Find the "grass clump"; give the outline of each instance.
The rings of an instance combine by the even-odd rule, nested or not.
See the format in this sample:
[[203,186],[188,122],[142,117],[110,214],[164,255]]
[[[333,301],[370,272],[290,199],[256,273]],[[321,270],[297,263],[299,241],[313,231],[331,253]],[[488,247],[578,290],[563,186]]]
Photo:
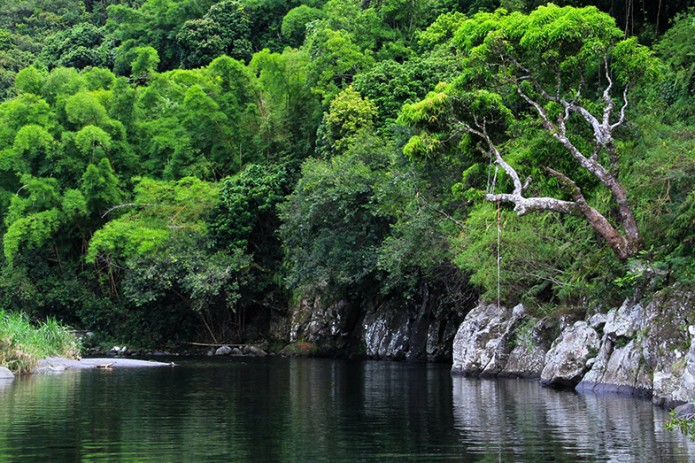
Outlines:
[[24,313],[0,311],[0,365],[5,366],[17,374],[22,374],[31,372],[42,358],[57,356],[69,358],[76,358],[79,354],[79,344],[76,338],[68,329],[53,318],[49,318],[44,322],[37,325],[32,324]]

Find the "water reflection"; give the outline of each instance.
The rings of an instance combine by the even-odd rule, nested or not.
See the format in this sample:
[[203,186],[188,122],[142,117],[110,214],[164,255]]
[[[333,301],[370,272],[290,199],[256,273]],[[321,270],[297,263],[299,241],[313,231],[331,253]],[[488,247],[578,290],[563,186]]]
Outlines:
[[[537,382],[526,380],[482,380],[467,378],[453,378],[453,402],[455,425],[460,432],[462,441],[469,451],[487,456],[489,461],[553,461],[557,462],[600,461],[625,463],[636,462],[691,462],[689,455],[695,455],[693,443],[682,435],[664,430],[664,422],[668,417],[664,410],[653,407],[650,402],[612,395],[608,396],[583,395],[540,388]],[[499,460],[490,459],[495,455]]]
[[62,375],[18,378],[8,386],[0,387],[0,462],[80,461],[85,462],[415,462],[446,461],[462,463],[483,462],[556,462],[613,461],[685,462],[695,452],[681,435],[663,430],[664,413],[649,403],[614,397],[583,396],[541,389],[535,381],[485,381],[450,377],[448,366],[438,365],[298,359],[226,359],[222,361],[190,361],[175,369],[66,372]]

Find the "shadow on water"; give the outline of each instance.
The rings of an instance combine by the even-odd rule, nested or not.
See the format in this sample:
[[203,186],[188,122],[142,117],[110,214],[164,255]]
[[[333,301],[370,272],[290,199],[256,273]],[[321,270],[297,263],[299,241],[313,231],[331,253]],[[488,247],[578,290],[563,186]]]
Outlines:
[[178,368],[99,371],[68,371],[61,375],[18,378],[0,389],[0,462],[112,462],[121,461],[152,462],[404,462],[450,461],[455,462],[581,462],[585,461],[646,462],[685,462],[695,453],[683,435],[663,430],[666,413],[644,402],[616,397],[592,397],[541,389],[536,382],[509,380],[488,381],[450,377],[448,367],[440,365],[274,358],[264,359],[183,360]]

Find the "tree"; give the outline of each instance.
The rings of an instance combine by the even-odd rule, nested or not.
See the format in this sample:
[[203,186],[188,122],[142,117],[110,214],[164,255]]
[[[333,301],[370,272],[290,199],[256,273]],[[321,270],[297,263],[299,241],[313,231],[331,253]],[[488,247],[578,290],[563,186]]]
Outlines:
[[76,128],[80,129],[90,125],[99,127],[105,125],[109,118],[106,110],[97,97],[90,93],[85,92],[81,92],[67,97],[65,103],[65,110],[67,121]]
[[427,50],[423,53],[423,58],[413,58],[401,63],[391,60],[383,60],[355,77],[353,86],[360,94],[374,102],[378,109],[379,113],[378,117],[379,125],[395,120],[403,104],[421,100],[439,81],[448,81],[461,71],[458,62],[452,54],[440,55]]
[[114,172],[108,159],[103,157],[97,164],[89,164],[83,175],[81,180],[80,189],[85,199],[88,210],[93,214],[101,215],[105,213],[108,207],[114,206],[121,199],[122,195],[118,183],[118,179]]
[[362,285],[367,284],[377,271],[378,247],[388,232],[391,218],[380,209],[377,198],[377,193],[387,174],[384,168],[388,163],[388,150],[383,146],[377,146],[372,138],[367,150],[363,144],[357,144],[343,154],[332,157],[327,160],[309,159],[302,165],[302,175],[294,191],[280,209],[283,222],[280,232],[286,254],[287,278],[288,285],[291,289],[310,292],[317,289],[324,293],[336,295],[354,291]]
[[251,164],[238,174],[222,181],[220,203],[215,208],[211,222],[211,230],[220,246],[225,246],[231,249],[239,249],[251,253],[261,252],[267,250],[264,242],[277,242],[276,230],[279,225],[276,207],[289,193],[294,180],[290,166],[279,166]]
[[695,95],[695,62],[692,51],[695,47],[695,10],[691,10],[689,15],[678,16],[672,28],[667,31],[659,42],[654,46],[655,50],[664,61],[672,70],[665,82],[664,89],[669,107],[669,112],[672,113],[675,121],[691,120],[695,119],[695,109],[692,103],[693,95]]
[[257,76],[257,99],[255,103],[260,115],[260,125],[258,133],[259,145],[267,158],[279,159],[298,158],[302,159],[311,154],[315,137],[317,121],[320,115],[320,105],[310,86],[307,74],[310,68],[310,57],[304,50],[285,49],[282,53],[272,53],[266,49],[255,54],[249,65],[249,70]]
[[146,82],[151,75],[156,71],[160,61],[159,55],[153,47],[148,46],[146,47],[136,47],[133,51],[135,57],[131,64],[131,74],[133,78],[141,82]]
[[81,155],[91,163],[97,163],[108,154],[112,145],[112,139],[105,131],[100,128],[93,125],[87,125],[78,132],[75,137],[75,144]]
[[52,128],[55,124],[55,115],[51,107],[44,99],[37,95],[27,93],[10,100],[4,102],[0,104],[0,146],[5,147],[12,144],[17,133],[23,126],[33,124],[43,127]]
[[24,126],[18,131],[13,144],[13,149],[18,157],[26,163],[28,168],[26,173],[39,174],[46,174],[48,169],[47,165],[56,150],[56,143],[53,137],[43,127],[32,124]]
[[[219,189],[217,185],[189,177],[169,182],[144,178],[136,179],[133,203],[120,204],[102,212],[101,218],[124,214],[111,220],[93,234],[85,258],[93,266],[93,271],[103,278],[106,296],[123,296],[128,304],[139,309],[129,317],[145,321],[149,326],[147,332],[142,332],[143,342],[159,343],[193,336],[192,329],[203,325],[213,340],[224,340],[220,333],[227,333],[230,315],[235,311],[240,287],[250,261],[246,254],[239,251],[226,253],[215,249],[208,232],[207,219],[218,202]],[[91,207],[101,208],[119,197],[108,161],[102,160],[98,166],[90,166],[84,176],[82,188]],[[197,318],[203,323],[194,323]]]
[[322,29],[313,32],[307,40],[307,45],[311,58],[311,67],[309,71],[309,78],[315,91],[323,96],[323,101],[325,105],[343,88],[349,85],[357,73],[366,69],[374,63],[370,50],[363,51],[355,42],[352,34],[343,30]]
[[294,47],[299,47],[304,41],[306,34],[307,25],[311,22],[323,18],[324,16],[323,12],[317,8],[313,8],[307,5],[301,5],[287,12],[282,21],[281,32],[290,45]]
[[137,47],[153,47],[162,61],[157,63],[161,67],[155,70],[168,70],[176,67],[179,61],[179,55],[176,36],[181,27],[189,20],[201,18],[215,2],[211,0],[146,0],[139,7],[135,8],[120,4],[107,7],[109,18],[106,25],[118,43],[115,55],[114,71],[118,74],[124,74],[133,58],[131,50]]
[[239,308],[246,317],[265,312],[269,309],[285,310],[285,292],[279,277],[283,263],[282,249],[278,234],[279,220],[277,209],[278,204],[284,200],[293,186],[296,174],[296,165],[249,164],[238,174],[221,182],[220,201],[213,211],[209,228],[218,248],[224,249],[227,254],[247,256],[250,265],[246,283],[240,287],[242,297],[239,302]]
[[242,0],[241,2],[250,20],[249,28],[253,33],[250,38],[252,42],[254,52],[267,48],[274,51],[280,51],[287,45],[281,34],[281,26],[283,18],[291,9],[297,6],[301,3],[305,3],[312,7],[318,8],[323,2],[323,0],[305,0],[301,2],[297,0]]
[[83,68],[90,66],[110,65],[100,49],[105,37],[104,30],[89,23],[80,23],[67,30],[61,30],[49,36],[46,40],[40,56],[49,67],[60,66]]
[[181,65],[186,68],[193,68],[206,65],[219,56],[225,54],[236,59],[249,61],[252,51],[250,21],[248,14],[238,1],[226,0],[213,6],[203,18],[186,21],[177,34],[177,42],[180,49],[180,57]]
[[380,12],[384,16],[384,21],[403,31],[409,35],[413,33],[415,29],[421,26],[430,24],[439,14],[444,13],[446,7],[451,8],[452,5],[445,5],[450,1],[444,0],[378,0],[371,2],[376,6],[378,5]]
[[35,251],[46,246],[55,236],[60,229],[85,216],[87,211],[85,199],[79,190],[67,189],[61,195],[57,180],[50,178],[39,178],[26,174],[21,177],[23,196],[16,195],[12,200],[5,217],[5,223],[7,230],[3,238],[3,248],[6,261],[11,266],[22,251]]
[[74,95],[84,89],[84,81],[75,68],[71,68],[59,67],[52,70],[47,77],[41,93],[48,103],[55,104],[61,99],[63,99],[70,95]]
[[[404,107],[402,119],[413,124],[434,129],[434,135],[414,136],[405,149],[412,153],[425,153],[443,145],[447,138],[465,136],[478,142],[511,181],[511,193],[488,191],[485,197],[488,201],[511,203],[519,215],[534,211],[549,211],[582,216],[621,260],[635,255],[640,248],[642,240],[626,189],[619,179],[620,151],[615,139],[625,122],[630,88],[653,69],[654,61],[646,47],[640,46],[634,38],[625,39],[611,17],[593,7],[578,9],[570,7],[560,8],[551,4],[526,15],[499,10],[494,13],[480,13],[462,23],[453,42],[464,53],[463,74],[450,85],[439,88],[421,102]],[[561,161],[562,155],[548,159],[537,156],[531,158],[541,167],[540,175],[544,175],[559,187],[550,197],[528,188],[536,179],[529,177],[523,180],[519,170],[525,166],[515,165],[512,134],[522,135],[542,130],[570,157],[570,162]],[[591,204],[586,192],[591,190],[592,182],[596,182],[609,191],[616,209],[615,214]]]
[[343,154],[354,141],[360,131],[372,131],[377,111],[375,105],[368,99],[363,99],[359,93],[349,86],[336,96],[330,103],[329,111],[324,115],[323,124],[323,132],[321,141],[329,151],[336,154]]
[[37,68],[34,66],[29,66],[18,72],[15,78],[15,86],[17,93],[32,93],[40,96],[46,77],[46,72]]
[[181,66],[188,69],[199,67],[209,64],[213,59],[225,53],[226,45],[219,35],[218,26],[216,22],[204,18],[187,21],[182,27],[177,34],[177,43],[179,48],[180,60]]

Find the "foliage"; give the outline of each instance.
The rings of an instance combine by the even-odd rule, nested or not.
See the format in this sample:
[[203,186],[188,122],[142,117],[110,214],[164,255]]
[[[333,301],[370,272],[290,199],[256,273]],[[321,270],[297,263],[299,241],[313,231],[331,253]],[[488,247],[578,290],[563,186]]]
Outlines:
[[692,155],[695,149],[695,140],[691,127],[665,126],[650,115],[640,119],[641,135],[630,149],[630,174],[625,180],[636,196],[635,207],[641,227],[645,232],[645,247],[647,252],[642,256],[643,263],[653,267],[652,274],[648,279],[661,280],[652,282],[659,286],[670,285],[675,279],[692,284],[695,280],[695,268],[693,264],[695,237],[695,200],[693,180],[695,173],[695,160]]
[[188,176],[176,182],[166,182],[143,178],[138,181],[134,189],[135,201],[127,206],[134,208],[134,212],[110,221],[92,237],[85,258],[89,261],[122,259],[126,260],[145,256],[158,250],[170,236],[189,232],[200,233],[205,231],[205,219],[215,204],[218,192],[218,187]]
[[309,159],[303,164],[301,177],[294,191],[280,209],[283,222],[280,232],[286,251],[287,279],[289,287],[341,292],[359,284],[376,270],[378,246],[388,230],[389,219],[380,215],[374,192],[386,174],[381,170],[387,160],[387,153],[383,148],[368,153],[355,149],[326,160]]
[[161,68],[155,70],[169,70],[175,67],[179,59],[179,54],[176,36],[181,27],[189,20],[200,19],[215,2],[208,0],[203,1],[193,0],[146,0],[141,6],[134,8],[130,6],[119,4],[112,5],[107,8],[108,16],[106,27],[112,30],[113,38],[120,44],[116,50],[115,66],[118,73],[125,72],[132,58],[128,58],[134,48],[150,47],[156,51],[161,60]]
[[214,218],[211,225],[218,242],[232,249],[247,250],[251,251],[263,249],[263,241],[271,239],[278,224],[275,209],[277,205],[290,191],[292,184],[292,174],[289,166],[274,166],[249,165],[246,169],[234,177],[225,180],[222,185],[220,193],[220,201],[214,213]]
[[459,70],[459,63],[452,55],[446,56],[429,55],[423,58],[415,57],[405,62],[401,63],[391,60],[385,60],[376,64],[367,71],[356,76],[353,87],[362,95],[374,103],[378,109],[378,121],[382,124],[395,120],[402,106],[407,103],[413,103],[425,97],[427,93],[441,81],[451,80]]
[[[627,15],[624,6],[607,1],[559,0],[556,6],[533,0],[116,0],[0,1],[0,308],[24,312],[33,320],[53,316],[113,339],[151,346],[205,339],[235,341],[264,336],[274,316],[311,291],[323,297],[351,297],[354,307],[365,307],[384,297],[410,298],[433,289],[459,311],[478,290],[492,300],[497,291],[497,204],[482,199],[514,191],[515,179],[494,167],[485,133],[510,168],[529,183],[523,193],[570,202],[576,193],[547,166],[573,180],[590,206],[619,229],[622,211],[611,195],[546,128],[563,116],[562,99],[600,117],[609,100],[613,105],[610,123],[622,122],[595,156],[625,189],[642,237],[640,251],[621,263],[581,219],[546,212],[518,218],[501,203],[502,299],[546,308],[556,304],[596,304],[627,295],[640,285],[647,289],[694,282],[693,223],[692,17],[684,0],[664,2],[659,12],[646,2],[641,15]],[[569,141],[590,158],[597,146],[594,126],[574,108],[565,119]],[[482,122],[483,136],[462,129]],[[622,119],[623,93],[627,83],[629,104]],[[604,98],[608,77],[614,79],[608,98]],[[522,96],[540,102],[540,112]]]
[[[138,317],[147,321],[150,328],[149,333],[141,333],[141,342],[152,345],[181,342],[193,335],[209,336],[214,343],[226,339],[227,324],[231,315],[236,312],[241,288],[245,281],[250,259],[241,252],[227,253],[220,252],[212,253],[206,250],[205,237],[194,233],[173,235],[158,252],[142,252],[127,261],[128,271],[122,280],[122,295],[136,308],[145,312]],[[196,332],[193,314],[203,321],[208,333]],[[188,326],[180,326],[181,319],[188,321]],[[169,307],[169,313],[161,313],[162,307]]]
[[298,47],[304,42],[307,27],[311,22],[324,18],[323,11],[304,4],[294,8],[287,13],[282,20],[281,31],[282,35],[286,38],[291,46]]
[[678,429],[690,438],[690,440],[695,440],[695,417],[691,414],[679,417],[674,408],[669,415],[669,420],[665,424],[666,429],[671,430]]
[[364,98],[350,86],[340,93],[331,101],[328,112],[324,114],[322,138],[319,142],[324,145],[326,153],[342,154],[347,150],[361,131],[370,132],[373,128],[374,120],[378,111],[371,101]]
[[285,49],[282,54],[272,53],[265,49],[255,54],[249,65],[250,69],[258,75],[259,94],[258,107],[261,111],[257,136],[259,137],[259,148],[263,151],[265,159],[274,159],[281,163],[289,159],[303,159],[311,154],[316,134],[316,127],[320,114],[320,106],[310,82],[309,75],[311,67],[310,56],[306,51]]
[[356,43],[353,35],[349,32],[343,30],[317,29],[307,39],[307,45],[311,58],[311,67],[309,71],[309,78],[315,91],[322,96],[325,105],[345,87],[349,84],[357,73],[366,69],[374,63],[370,50],[364,50]]
[[41,359],[56,356],[74,358],[79,355],[79,344],[74,335],[63,325],[53,318],[49,318],[36,326],[31,323],[25,314],[17,312],[7,312],[0,309],[0,364],[19,374],[28,373],[32,371]]
[[510,306],[522,302],[531,307],[549,303],[578,304],[584,301],[618,302],[620,294],[616,292],[610,277],[611,271],[618,272],[620,267],[617,259],[608,252],[597,253],[593,248],[592,237],[576,218],[549,214],[516,218],[507,210],[498,210],[494,204],[486,204],[475,209],[466,222],[466,226],[454,240],[457,264],[470,273],[470,281],[484,290],[482,297],[487,300],[497,300],[499,286],[501,303]]
[[86,215],[86,203],[81,191],[69,189],[61,193],[58,188],[58,183],[55,179],[47,178],[37,178],[25,173],[20,180],[26,193],[26,197],[17,196],[13,197],[5,217],[5,224],[7,230],[3,239],[3,246],[4,254],[7,264],[11,267],[18,254],[23,250],[35,250],[43,247],[50,242],[59,230]]
[[[642,240],[626,190],[619,180],[619,154],[614,136],[625,121],[625,110],[628,104],[628,89],[646,76],[656,77],[655,62],[647,48],[639,45],[634,38],[620,40],[622,33],[613,24],[613,19],[595,8],[560,8],[551,4],[526,15],[499,10],[494,13],[480,13],[461,23],[452,43],[462,51],[464,72],[451,84],[432,93],[422,102],[404,106],[402,119],[415,126],[430,128],[430,133],[412,138],[405,151],[426,157],[462,139],[464,143],[475,142],[505,176],[508,183],[498,190],[495,184],[487,187],[486,200],[513,204],[519,216],[531,211],[549,211],[582,216],[608,247],[624,260],[636,254],[642,245]],[[556,157],[530,156],[525,163],[517,162],[521,137],[535,136],[535,127],[541,127],[549,145],[561,149]],[[594,198],[604,198],[598,184],[611,194],[615,226],[607,217],[611,211]],[[621,101],[611,94],[615,84],[623,89]],[[528,165],[534,166],[535,172],[522,180]],[[605,84],[594,81],[597,72],[605,76]],[[545,191],[528,187],[533,182]],[[621,105],[618,115],[613,110]]]
[[209,64],[215,58],[224,54],[236,59],[248,61],[252,52],[250,21],[247,13],[240,2],[236,1],[226,0],[212,6],[202,19],[189,20],[182,26],[176,36],[179,49],[181,66],[185,68],[194,68]]
[[79,23],[69,29],[59,31],[46,38],[40,57],[43,62],[50,67],[64,66],[81,69],[90,66],[106,66],[112,64],[105,49],[105,31],[101,28],[88,23]]
[[690,13],[677,16],[674,24],[654,46],[656,52],[670,69],[668,76],[664,80],[660,89],[668,106],[669,119],[675,121],[692,121],[695,116],[695,110],[693,110],[692,100],[695,93],[695,61],[692,55],[692,51],[695,46],[695,13],[690,9]]

